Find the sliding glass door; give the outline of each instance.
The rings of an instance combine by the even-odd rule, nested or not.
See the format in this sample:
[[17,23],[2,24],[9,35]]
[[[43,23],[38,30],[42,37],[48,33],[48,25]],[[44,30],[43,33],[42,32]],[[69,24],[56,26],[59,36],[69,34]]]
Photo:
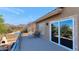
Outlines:
[[58,22],[53,22],[51,25],[51,41],[54,41],[52,42],[58,43]]
[[71,19],[64,19],[64,21],[61,21],[60,24],[60,37],[61,35],[60,40],[60,44],[72,49],[73,49],[73,20]]
[[74,20],[72,18],[68,18],[66,19],[60,20],[55,22],[55,21],[51,23],[51,41],[63,46],[68,48],[73,49],[73,34],[74,30],[73,32],[74,26],[73,22],[74,24]]

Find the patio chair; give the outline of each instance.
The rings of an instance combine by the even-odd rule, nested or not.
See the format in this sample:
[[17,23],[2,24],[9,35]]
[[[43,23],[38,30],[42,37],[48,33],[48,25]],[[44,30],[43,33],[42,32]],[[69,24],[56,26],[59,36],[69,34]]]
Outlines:
[[36,32],[32,35],[36,38],[40,38],[41,34],[40,35],[40,31],[34,31]]

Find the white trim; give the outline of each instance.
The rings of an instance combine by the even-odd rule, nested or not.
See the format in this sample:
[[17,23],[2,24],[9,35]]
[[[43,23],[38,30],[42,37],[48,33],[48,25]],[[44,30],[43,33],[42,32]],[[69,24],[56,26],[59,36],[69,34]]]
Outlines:
[[[73,51],[72,50],[75,50],[75,37],[74,37],[74,28],[75,26],[74,26],[74,17],[66,17],[66,18],[62,18],[61,20],[55,20],[55,21],[51,21],[51,22],[49,22],[49,34],[50,36],[49,36],[50,38],[49,38],[50,40],[49,41],[53,42],[54,44],[61,46],[66,49],[65,49]],[[59,38],[60,38],[60,23],[61,21],[67,21],[67,20],[63,20],[63,19],[71,18],[73,22],[73,30],[72,30],[73,33],[72,33],[72,36],[73,36],[73,49],[71,49],[63,45],[60,44],[60,39]],[[51,41],[51,25],[53,22],[58,22],[59,25],[58,25],[58,28],[59,30],[58,30],[58,33],[59,33],[59,38],[58,39],[59,40],[59,43],[55,43],[55,42]],[[68,19],[69,20],[69,19]]]
[[58,39],[60,45],[60,21],[58,21]]
[[75,23],[74,17],[73,19],[73,31],[72,29],[73,33],[73,51],[75,51],[75,36],[74,38],[75,34],[74,30],[75,26],[74,21]]

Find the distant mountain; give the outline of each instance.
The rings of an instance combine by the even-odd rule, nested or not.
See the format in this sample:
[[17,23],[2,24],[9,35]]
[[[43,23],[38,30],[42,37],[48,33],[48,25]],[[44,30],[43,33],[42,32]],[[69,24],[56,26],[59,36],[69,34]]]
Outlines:
[[26,27],[28,25],[24,24],[15,25],[11,24],[4,24],[7,26],[8,30],[8,32],[19,31],[23,31]]

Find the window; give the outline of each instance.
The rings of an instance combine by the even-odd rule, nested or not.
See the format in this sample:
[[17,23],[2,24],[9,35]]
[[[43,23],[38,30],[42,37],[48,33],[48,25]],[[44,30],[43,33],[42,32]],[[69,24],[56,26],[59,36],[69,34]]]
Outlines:
[[51,32],[50,30],[51,34],[50,32],[51,36],[50,41],[51,39],[51,41],[63,46],[69,48],[69,49],[73,49],[73,39],[74,41],[73,36],[73,34],[74,30],[73,32],[74,24],[74,20],[71,18],[67,18],[62,20],[56,21],[51,22],[50,26],[51,30],[50,28]]
[[52,23],[51,26],[51,40],[57,43],[58,43],[58,22],[54,22],[56,23]]
[[60,37],[61,35],[60,40],[60,44],[70,48],[72,49],[73,47],[73,43],[72,45],[73,41],[73,31],[72,33],[73,29],[73,20],[70,19],[68,20],[65,19],[65,21],[61,21],[60,24]]
[[45,23],[40,23],[38,26],[39,32],[40,30],[41,35],[44,35],[45,31],[44,33],[45,29]]

